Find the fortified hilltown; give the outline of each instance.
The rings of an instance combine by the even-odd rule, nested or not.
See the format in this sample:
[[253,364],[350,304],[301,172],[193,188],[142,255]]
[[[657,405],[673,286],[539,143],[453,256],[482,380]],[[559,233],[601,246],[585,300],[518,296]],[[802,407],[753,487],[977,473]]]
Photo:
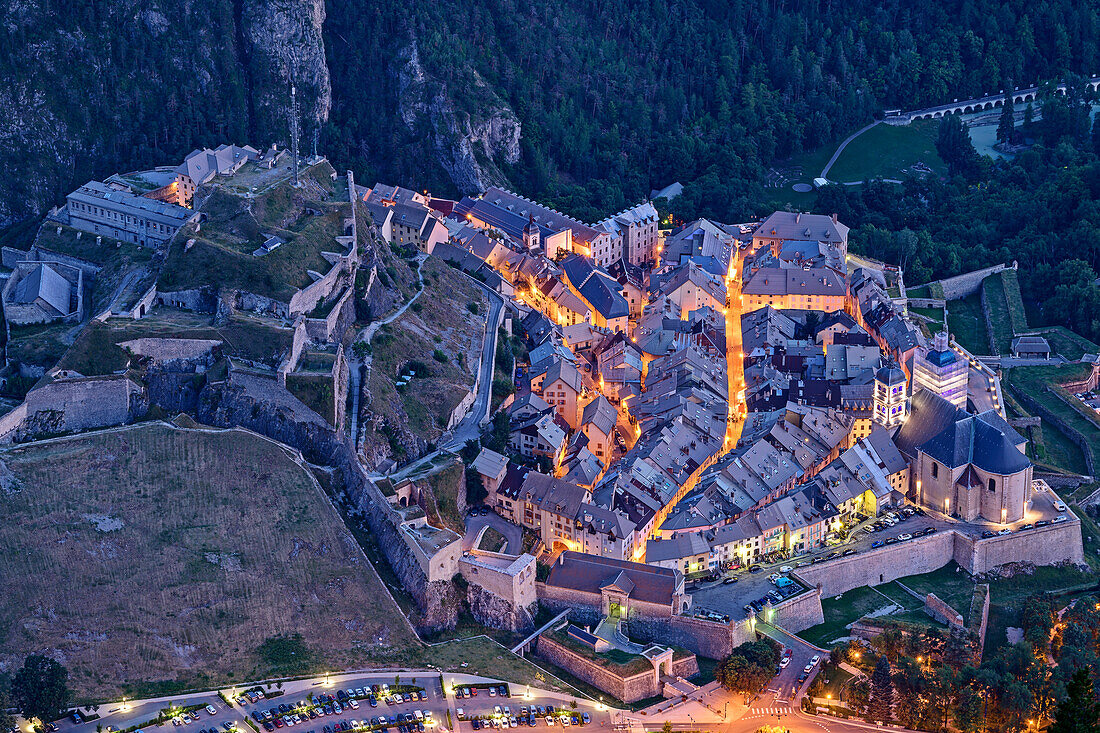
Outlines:
[[37,0],[2,14],[7,92],[0,92],[0,314],[0,733],[277,733],[469,733],[485,729],[593,727],[604,733],[841,733],[880,729],[936,733],[1100,732],[1100,257],[1100,35],[1091,6],[998,7],[985,0],[939,7],[705,5],[697,0],[632,8],[442,0],[392,13],[342,0],[211,0],[208,7],[78,1],[63,13]]

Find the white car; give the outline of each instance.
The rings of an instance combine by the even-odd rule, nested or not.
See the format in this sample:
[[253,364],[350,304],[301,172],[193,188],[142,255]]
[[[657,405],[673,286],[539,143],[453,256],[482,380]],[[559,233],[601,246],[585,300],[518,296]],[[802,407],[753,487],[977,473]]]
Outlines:
[[1064,515],[1060,515],[1051,520],[1052,524],[1057,523],[1062,523],[1067,521],[1067,517]]
[[778,573],[772,573],[772,574],[768,576],[768,579],[774,583],[777,580],[781,577]]
[[1063,511],[1063,512],[1067,510],[1067,506],[1061,501],[1055,501],[1055,508],[1059,511]]
[[353,709],[357,709],[359,708],[359,704],[356,700],[352,699],[351,698],[348,702],[349,706]]
[[817,664],[820,660],[820,656],[819,655],[815,655],[811,658],[809,663],[811,667]]
[[788,573],[792,572],[793,568],[789,565],[785,565],[780,568],[780,572],[785,574]]
[[912,539],[912,534],[908,533],[903,533],[898,535],[897,539],[900,541],[906,541]]
[[217,713],[216,709],[212,704],[208,704],[205,708],[209,715],[213,716]]
[[549,715],[545,717],[546,724],[551,727],[554,725],[554,721],[553,717]]
[[1002,536],[1010,534],[1012,530],[1006,527],[999,530],[997,534]]
[[791,657],[789,655],[783,657],[780,662],[780,667],[785,668],[789,665]]

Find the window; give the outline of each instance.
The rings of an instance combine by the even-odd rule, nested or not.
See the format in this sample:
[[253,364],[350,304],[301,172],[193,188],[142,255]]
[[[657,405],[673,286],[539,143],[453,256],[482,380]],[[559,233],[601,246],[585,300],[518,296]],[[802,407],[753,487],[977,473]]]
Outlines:
[[996,486],[995,479],[991,477],[988,480],[988,491],[992,492],[996,490]]
[[935,462],[933,462],[931,468],[932,479],[938,478],[938,464]]

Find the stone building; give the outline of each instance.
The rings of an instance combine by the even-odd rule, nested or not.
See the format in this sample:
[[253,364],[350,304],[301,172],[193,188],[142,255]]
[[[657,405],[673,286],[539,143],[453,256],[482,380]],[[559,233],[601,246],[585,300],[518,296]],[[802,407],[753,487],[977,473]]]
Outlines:
[[874,384],[874,392],[873,415],[874,420],[886,428],[892,428],[903,423],[909,418],[910,404],[908,396],[908,383],[904,373],[896,364],[887,364],[876,372]]
[[248,160],[258,160],[261,156],[260,152],[250,146],[241,147],[230,144],[224,144],[215,149],[193,150],[175,170],[176,203],[181,206],[191,207],[195,191],[198,186],[209,182],[219,175],[227,176],[237,172]]
[[82,269],[55,262],[41,262],[28,261],[19,262],[3,287],[2,296],[5,320],[9,323],[20,325],[48,323],[59,320],[79,320],[83,312],[84,276]]
[[98,181],[90,181],[67,196],[67,202],[61,216],[76,229],[144,246],[156,247],[165,244],[185,224],[198,220],[199,214],[185,207],[136,195]]
[[994,409],[972,416],[930,391],[922,390],[913,396],[911,415],[895,436],[895,443],[911,464],[911,491],[921,505],[967,521],[983,520],[1004,523],[1014,522],[1023,518],[1031,487],[1033,467],[1025,452],[1026,441]]
[[658,238],[658,215],[653,203],[646,201],[631,208],[618,213],[596,224],[596,228],[610,233],[613,238],[610,247],[609,258],[617,254],[631,264],[638,265],[656,262]]
[[615,620],[625,618],[629,615],[668,617],[679,614],[691,606],[691,598],[684,590],[684,576],[677,570],[567,551],[560,555],[540,591],[540,603],[554,607],[558,605],[595,610],[599,615]]

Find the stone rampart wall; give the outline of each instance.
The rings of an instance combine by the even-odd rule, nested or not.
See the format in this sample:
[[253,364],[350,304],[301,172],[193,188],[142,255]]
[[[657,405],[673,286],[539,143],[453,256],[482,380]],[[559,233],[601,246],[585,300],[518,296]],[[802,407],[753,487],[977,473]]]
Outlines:
[[1071,521],[985,539],[949,530],[942,530],[934,534],[797,569],[793,572],[804,584],[820,587],[822,596],[828,597],[841,594],[861,586],[874,586],[908,576],[934,571],[953,560],[971,575],[981,575],[1008,564],[1054,565],[1067,562],[1077,564],[1083,563],[1083,550],[1079,520],[1070,515]]
[[1040,416],[1045,420],[1051,423],[1068,437],[1081,449],[1085,459],[1088,473],[1092,476],[1096,476],[1097,472],[1093,453],[1095,448],[1087,438],[1079,431],[1050,410],[1038,400],[1031,395],[1017,389],[1010,384],[1009,389],[1013,395],[1027,410]]
[[1066,562],[1080,564],[1084,562],[1080,522],[1070,513],[1066,513],[1071,521],[985,539],[956,535],[954,558],[961,567],[973,575],[980,575],[1006,564],[1054,565]]
[[13,434],[13,438],[18,441],[29,440],[39,436],[93,429],[126,424],[134,418],[134,402],[141,394],[141,388],[128,378],[114,375],[100,378],[84,378],[51,382],[31,390],[26,397],[26,418]]
[[925,308],[941,308],[945,307],[946,301],[942,299],[928,298],[911,298],[907,298],[908,307]]
[[184,290],[167,292],[159,290],[156,295],[156,302],[166,306],[203,313],[213,313],[217,305],[216,298],[213,293],[200,289],[190,289]]
[[924,602],[924,608],[928,612],[939,622],[959,627],[963,626],[963,617],[961,613],[941,599],[933,593],[928,593]]
[[795,633],[824,622],[823,611],[821,603],[821,592],[815,587],[808,592],[803,593],[779,604],[774,607],[774,616],[771,622],[790,632]]
[[990,267],[966,273],[939,281],[943,289],[945,300],[953,300],[966,297],[978,291],[983,280],[987,277],[1007,269],[1006,265],[1000,264]]
[[623,702],[630,703],[660,694],[659,680],[654,669],[628,677],[620,676],[606,667],[577,653],[549,637],[543,636],[538,639],[535,652],[537,656],[565,670],[577,678],[602,690]]
[[678,615],[665,618],[660,618],[629,615],[624,624],[626,632],[631,638],[662,644],[671,644],[688,650],[698,655],[721,660],[729,655],[736,646],[755,638],[747,619],[722,623]]
[[954,532],[940,531],[935,534],[838,558],[795,570],[794,574],[804,583],[812,587],[820,586],[822,596],[830,597],[844,593],[861,586],[880,584],[911,575],[934,571],[952,559],[954,548]]

